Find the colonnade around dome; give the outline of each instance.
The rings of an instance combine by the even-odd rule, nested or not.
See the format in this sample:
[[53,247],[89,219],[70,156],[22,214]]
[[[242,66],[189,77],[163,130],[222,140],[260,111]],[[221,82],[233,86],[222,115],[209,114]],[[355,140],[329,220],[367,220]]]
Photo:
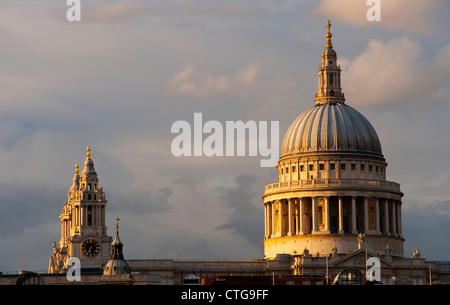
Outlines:
[[[366,240],[375,238],[379,241],[374,245],[376,249],[385,249],[386,245],[393,249],[393,255],[403,256],[403,240],[401,218],[401,202],[400,198],[378,197],[373,194],[355,191],[345,194],[332,191],[311,191],[300,194],[292,194],[288,197],[282,198],[273,195],[268,197],[264,204],[265,218],[265,258],[275,256],[279,253],[299,254],[306,250],[323,255],[327,255],[337,251],[343,254],[358,248],[357,234],[364,234]],[[319,246],[312,247],[311,242],[314,236],[330,241]],[[292,244],[285,249],[285,244]],[[267,247],[272,244],[272,251]],[[282,247],[274,246],[274,242]]]

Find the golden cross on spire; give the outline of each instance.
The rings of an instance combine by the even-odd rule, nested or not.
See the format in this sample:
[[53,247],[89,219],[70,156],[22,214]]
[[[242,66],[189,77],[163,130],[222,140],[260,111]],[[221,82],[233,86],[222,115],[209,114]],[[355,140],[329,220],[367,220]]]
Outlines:
[[330,20],[328,20],[327,28],[328,30],[327,35],[326,33],[327,41],[326,48],[332,48],[332,44],[331,39],[332,35],[330,31],[331,25]]

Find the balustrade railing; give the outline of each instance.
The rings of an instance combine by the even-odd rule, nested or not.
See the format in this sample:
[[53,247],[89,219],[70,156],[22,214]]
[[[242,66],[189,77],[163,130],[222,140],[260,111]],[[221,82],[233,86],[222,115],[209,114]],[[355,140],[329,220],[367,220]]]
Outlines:
[[289,189],[300,189],[323,188],[348,188],[353,187],[362,188],[379,189],[400,192],[400,184],[395,182],[387,181],[376,180],[360,179],[309,179],[305,180],[298,180],[283,182],[273,183],[265,186],[265,192],[268,193],[282,189],[288,188]]

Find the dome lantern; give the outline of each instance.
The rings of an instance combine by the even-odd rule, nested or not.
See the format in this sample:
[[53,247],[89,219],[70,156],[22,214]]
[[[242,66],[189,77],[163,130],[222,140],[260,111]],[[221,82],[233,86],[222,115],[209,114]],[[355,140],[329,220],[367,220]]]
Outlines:
[[327,26],[328,31],[326,35],[327,40],[326,47],[322,54],[322,63],[319,67],[318,74],[318,79],[319,89],[315,99],[316,104],[331,103],[344,103],[345,99],[341,89],[341,71],[340,66],[337,65],[337,57],[336,53],[333,48],[331,40],[332,35],[330,31],[331,25],[329,20]]

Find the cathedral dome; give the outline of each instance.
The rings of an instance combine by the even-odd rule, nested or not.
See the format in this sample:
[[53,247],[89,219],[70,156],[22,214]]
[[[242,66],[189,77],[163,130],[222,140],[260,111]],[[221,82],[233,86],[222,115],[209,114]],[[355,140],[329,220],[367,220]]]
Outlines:
[[280,160],[284,158],[312,155],[326,155],[334,154],[370,158],[385,161],[382,152],[380,141],[372,125],[360,112],[345,104],[345,100],[341,85],[341,70],[337,62],[337,57],[331,41],[330,23],[327,24],[328,31],[326,47],[322,54],[322,63],[319,67],[318,74],[319,88],[315,100],[315,105],[298,116],[291,125],[286,134],[282,146]]
[[296,155],[323,154],[329,154],[334,153],[356,155],[364,155],[384,160],[379,139],[375,130],[369,121],[359,112],[355,109],[343,103],[324,103],[315,105],[298,116],[291,125],[286,134],[282,146],[281,153],[281,157],[288,157]]
[[[341,86],[341,70],[331,42],[330,21],[328,21],[326,50],[322,54],[322,62],[318,69],[318,88],[314,105],[299,115],[291,124],[284,137],[277,166],[278,182],[266,185],[263,196],[265,209],[265,221],[264,258],[269,259],[277,259],[278,254],[282,253],[297,256],[303,252],[304,257],[312,253],[325,257],[349,254],[354,248],[361,252],[368,250],[374,253],[386,252],[387,244],[393,256],[403,256],[403,241],[401,219],[401,197],[400,184],[386,180],[386,163],[377,133],[369,121],[359,112],[347,104]],[[300,273],[301,266],[294,271]]]

